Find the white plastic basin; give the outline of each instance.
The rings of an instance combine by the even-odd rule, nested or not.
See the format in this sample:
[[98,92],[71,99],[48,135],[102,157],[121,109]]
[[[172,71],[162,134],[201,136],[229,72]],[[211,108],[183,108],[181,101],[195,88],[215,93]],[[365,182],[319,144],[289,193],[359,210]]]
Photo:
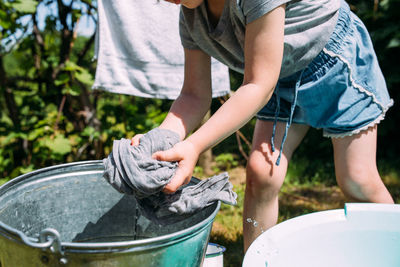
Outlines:
[[400,205],[382,204],[354,204],[345,204],[344,209],[332,210],[313,213],[290,219],[271,228],[259,236],[248,249],[243,262],[243,266],[248,267],[262,266],[267,267],[400,267]]

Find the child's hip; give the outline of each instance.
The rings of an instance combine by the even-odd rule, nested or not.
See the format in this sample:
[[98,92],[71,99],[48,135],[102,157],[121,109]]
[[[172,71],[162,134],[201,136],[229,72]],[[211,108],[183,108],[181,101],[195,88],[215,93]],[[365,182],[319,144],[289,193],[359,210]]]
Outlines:
[[336,27],[329,41],[317,57],[303,70],[293,75],[279,80],[273,96],[266,106],[257,114],[258,119],[269,120],[277,119],[283,121],[289,120],[291,106],[296,105],[292,118],[294,123],[300,123],[323,129],[326,136],[337,137],[355,134],[379,122],[384,116],[387,110],[393,103],[389,96],[384,78],[382,73],[367,30],[358,17],[351,12],[347,4],[343,0]]

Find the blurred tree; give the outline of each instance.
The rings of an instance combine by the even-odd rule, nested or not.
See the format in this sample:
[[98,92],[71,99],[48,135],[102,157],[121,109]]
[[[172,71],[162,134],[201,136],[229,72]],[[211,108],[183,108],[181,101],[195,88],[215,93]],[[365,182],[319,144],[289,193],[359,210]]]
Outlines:
[[[111,151],[113,139],[131,136],[138,132],[143,132],[157,126],[164,118],[171,102],[161,100],[140,98],[104,93],[93,93],[90,89],[93,81],[96,65],[92,60],[93,52],[94,35],[87,37],[77,35],[77,27],[82,16],[89,16],[96,20],[96,0],[0,0],[0,183],[8,179],[35,169],[59,163],[81,160],[102,158]],[[399,98],[400,68],[398,63],[400,47],[400,25],[397,18],[400,5],[400,0],[348,0],[353,10],[365,23],[369,30],[392,97],[397,104]],[[387,113],[387,119],[381,123],[379,133],[379,158],[396,161],[399,147],[396,130],[396,126],[400,120],[400,113],[396,105]],[[323,139],[317,134],[309,134],[294,160],[304,157],[315,159],[317,163],[331,159],[329,140]],[[232,136],[215,148],[215,153],[238,153],[236,136]],[[241,131],[250,139],[254,120]],[[233,83],[241,82],[241,75],[231,75]],[[318,153],[318,160],[313,156]]]
[[11,178],[34,169],[65,162],[90,159],[100,159],[110,152],[113,139],[129,136],[138,131],[145,131],[158,125],[162,120],[168,105],[164,102],[103,93],[103,97],[99,99],[99,93],[91,92],[96,65],[92,59],[94,52],[93,46],[95,38],[94,33],[91,37],[78,36],[77,31],[79,22],[82,16],[89,16],[96,21],[96,2],[91,0],[17,0],[11,1],[0,0],[0,103],[2,112],[0,118],[0,183]]
[[[49,160],[61,160],[63,156],[71,152],[71,145],[67,138],[67,125],[75,131],[83,132],[87,127],[92,127],[98,131],[100,124],[96,117],[96,111],[88,91],[93,79],[91,74],[95,67],[87,57],[95,37],[80,39],[79,49],[73,49],[75,44],[78,40],[76,32],[78,23],[85,10],[85,15],[92,16],[95,10],[91,0],[83,1],[71,1],[67,4],[60,0],[48,1],[23,0],[7,1],[2,0],[0,4],[0,36],[1,40],[0,57],[0,77],[1,103],[3,112],[0,127],[1,135],[0,164],[3,176],[14,176],[34,168],[33,156],[36,150],[40,152],[39,161],[35,160],[40,165]],[[94,139],[93,146],[96,155],[101,153],[101,143]],[[45,22],[44,29],[40,30],[38,24],[39,14]],[[50,6],[55,7],[55,12],[44,12],[40,15],[38,6],[42,6],[42,11],[50,11]],[[62,119],[65,115],[67,120]]]

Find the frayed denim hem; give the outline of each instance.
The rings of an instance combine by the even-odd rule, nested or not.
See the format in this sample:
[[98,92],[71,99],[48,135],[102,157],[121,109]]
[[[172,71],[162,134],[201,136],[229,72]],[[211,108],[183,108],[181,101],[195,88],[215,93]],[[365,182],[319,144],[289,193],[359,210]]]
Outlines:
[[323,132],[323,136],[329,138],[341,138],[359,134],[361,132],[368,129],[368,128],[373,127],[378,124],[385,118],[386,112],[392,105],[393,107],[393,99],[386,108],[384,112],[382,112],[382,114],[374,120],[366,125],[360,128],[350,131],[342,133],[330,133],[325,130]]

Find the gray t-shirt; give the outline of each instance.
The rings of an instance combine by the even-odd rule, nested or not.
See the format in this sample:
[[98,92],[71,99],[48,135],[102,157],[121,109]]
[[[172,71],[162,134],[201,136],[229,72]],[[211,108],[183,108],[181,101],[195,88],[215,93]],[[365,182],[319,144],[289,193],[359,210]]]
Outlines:
[[215,28],[208,20],[206,0],[198,7],[194,9],[189,9],[182,6],[180,16],[180,32],[182,45],[189,49],[200,49],[212,56],[236,71],[243,73],[244,69],[244,36],[246,25],[281,5],[286,3],[284,51],[280,78],[286,77],[306,67],[320,52],[328,41],[335,27],[341,0],[225,0],[225,5],[221,16]]

